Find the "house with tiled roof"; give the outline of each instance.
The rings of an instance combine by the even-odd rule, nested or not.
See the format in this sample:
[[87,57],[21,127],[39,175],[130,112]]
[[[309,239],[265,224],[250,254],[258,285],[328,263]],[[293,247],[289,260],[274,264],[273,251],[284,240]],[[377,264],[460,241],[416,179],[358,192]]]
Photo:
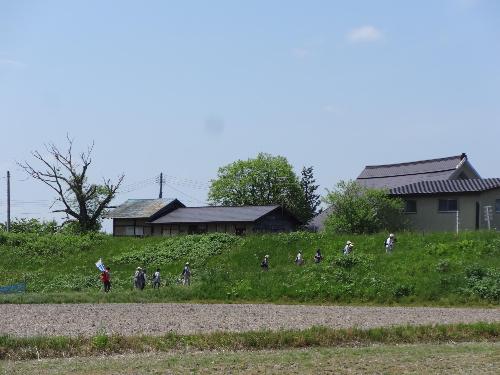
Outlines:
[[364,186],[388,189],[390,195],[402,198],[405,202],[405,217],[410,228],[415,230],[428,231],[455,231],[489,229],[500,229],[500,178],[482,178],[469,161],[464,153],[457,156],[395,164],[368,166],[361,172],[356,181]]
[[108,213],[105,218],[113,219],[113,236],[169,236],[183,234],[191,234],[221,232],[241,235],[253,233],[274,232],[289,232],[297,229],[302,224],[292,213],[278,205],[258,206],[219,206],[187,207],[176,199],[172,200],[158,199],[130,199]]
[[[500,178],[482,178],[469,161],[467,155],[464,153],[456,156],[392,164],[366,166],[356,179],[359,184],[369,188],[386,189],[391,196],[402,198],[405,202],[405,217],[408,225],[412,230],[427,231],[456,231],[486,229],[495,229],[500,230]],[[317,230],[323,228],[327,213],[312,220]],[[329,207],[330,212],[334,209]]]

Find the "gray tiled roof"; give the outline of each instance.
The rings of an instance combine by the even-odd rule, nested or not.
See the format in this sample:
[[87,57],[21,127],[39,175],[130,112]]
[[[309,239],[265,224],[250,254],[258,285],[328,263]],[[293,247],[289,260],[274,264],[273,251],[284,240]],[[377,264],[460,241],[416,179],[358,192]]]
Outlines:
[[108,218],[148,218],[166,206],[174,200],[172,199],[130,199],[125,202],[109,212],[105,217]]
[[366,166],[357,179],[357,182],[367,187],[374,188],[392,188],[422,181],[439,180],[445,180],[451,177],[451,176],[461,164],[462,160],[466,160],[465,154],[443,158],[393,164]]
[[251,206],[229,207],[216,206],[179,208],[152,222],[155,224],[178,223],[197,223],[220,222],[253,222],[279,207],[278,205],[273,205],[269,206]]
[[430,194],[449,193],[463,193],[480,192],[493,189],[500,188],[500,178],[488,178],[484,179],[450,180],[428,181],[423,181],[391,189],[389,194],[396,195]]

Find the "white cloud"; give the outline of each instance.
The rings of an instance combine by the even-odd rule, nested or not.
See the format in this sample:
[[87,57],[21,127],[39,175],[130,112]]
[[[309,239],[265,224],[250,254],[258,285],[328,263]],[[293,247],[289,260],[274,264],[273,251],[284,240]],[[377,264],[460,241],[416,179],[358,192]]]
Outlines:
[[292,50],[291,51],[293,56],[300,59],[306,58],[310,53],[311,52],[307,49],[303,48],[292,48]]
[[352,30],[347,34],[347,38],[350,42],[354,43],[371,42],[375,42],[379,40],[383,37],[383,32],[378,29],[370,25],[365,25]]

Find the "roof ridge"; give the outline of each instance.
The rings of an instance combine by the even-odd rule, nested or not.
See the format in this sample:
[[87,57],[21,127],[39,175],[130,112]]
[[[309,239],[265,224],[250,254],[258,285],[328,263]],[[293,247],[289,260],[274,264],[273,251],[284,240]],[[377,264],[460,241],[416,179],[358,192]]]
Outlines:
[[378,179],[378,178],[382,179],[391,177],[408,176],[423,175],[427,175],[435,173],[439,173],[442,172],[455,170],[455,168],[451,168],[449,169],[445,169],[435,170],[424,172],[405,173],[401,173],[389,175],[378,176],[362,177],[357,176],[359,177],[357,179],[363,180],[364,179]]
[[445,157],[441,158],[429,159],[406,162],[389,164],[372,165],[368,165],[364,168],[369,169],[382,167],[403,166],[408,165],[421,164],[440,161],[451,160],[457,158],[461,161],[462,159],[461,160],[462,155],[457,155],[453,156]]

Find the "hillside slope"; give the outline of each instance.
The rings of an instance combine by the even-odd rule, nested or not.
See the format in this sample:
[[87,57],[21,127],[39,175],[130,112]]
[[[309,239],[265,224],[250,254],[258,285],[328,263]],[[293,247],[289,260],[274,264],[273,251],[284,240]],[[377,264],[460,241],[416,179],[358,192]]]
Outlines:
[[[168,238],[116,238],[105,236],[32,235],[0,234],[0,286],[26,280],[28,294],[0,296],[0,302],[70,302],[193,301],[248,301],[334,303],[468,305],[500,304],[500,232],[482,232],[427,234],[406,233],[398,235],[398,242],[393,254],[387,256],[384,249],[385,234],[350,237],[298,232],[297,233],[239,237],[222,234],[214,234]],[[153,291],[149,285],[143,292],[132,290],[132,275],[137,266],[146,267],[150,275],[159,266],[166,286],[159,291]],[[100,292],[99,273],[94,265],[99,257],[111,267],[113,288],[109,295]],[[185,260],[192,264],[192,286],[184,287],[177,284]],[[341,250],[347,238],[356,244],[352,255],[343,256]],[[307,262],[303,267],[296,266],[293,261],[298,250],[302,250]],[[265,254],[270,254],[270,271],[262,272],[259,263]],[[326,258],[319,264],[314,264],[313,255],[318,247]]]

